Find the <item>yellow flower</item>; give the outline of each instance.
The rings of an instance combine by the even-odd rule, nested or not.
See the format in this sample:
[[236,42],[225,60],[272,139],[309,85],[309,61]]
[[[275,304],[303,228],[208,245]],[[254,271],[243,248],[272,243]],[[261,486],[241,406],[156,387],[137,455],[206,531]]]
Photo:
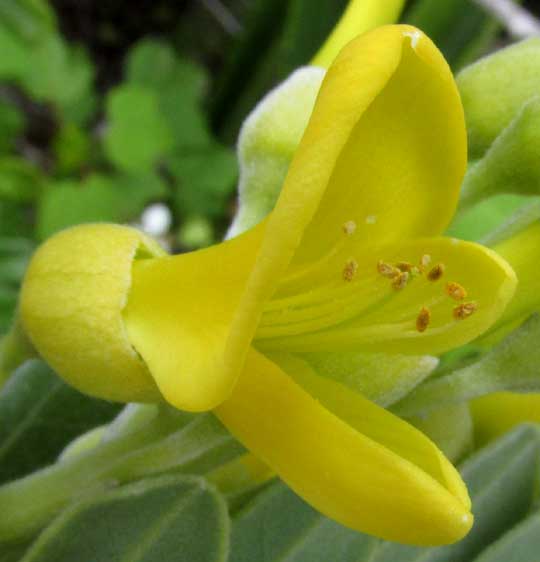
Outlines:
[[[425,545],[449,543],[464,537],[472,524],[468,494],[459,474],[433,443],[412,426],[336,382],[317,375],[297,352],[354,350],[436,354],[476,338],[497,319],[514,292],[516,277],[506,262],[483,246],[441,237],[454,212],[466,163],[466,143],[462,107],[450,70],[433,43],[418,30],[409,26],[386,26],[355,39],[343,49],[326,74],[306,130],[290,166],[277,206],[266,220],[242,235],[199,252],[168,257],[136,230],[112,225],[88,225],[62,232],[44,244],[32,260],[22,289],[21,308],[23,324],[40,353],[63,377],[85,392],[114,400],[156,400],[161,396],[177,408],[196,411],[212,409],[232,433],[312,505],[345,525],[392,540]],[[448,293],[447,283],[456,283],[468,293],[459,303]]]

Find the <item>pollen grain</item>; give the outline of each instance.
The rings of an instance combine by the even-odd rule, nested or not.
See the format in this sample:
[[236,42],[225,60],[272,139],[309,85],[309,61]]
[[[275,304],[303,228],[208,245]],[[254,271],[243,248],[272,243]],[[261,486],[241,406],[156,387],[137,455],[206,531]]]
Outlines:
[[428,280],[433,282],[437,281],[443,276],[445,269],[445,268],[444,264],[440,263],[439,263],[431,269],[427,274],[427,278]]
[[463,301],[467,296],[467,292],[465,288],[457,282],[449,282],[446,286],[446,293],[453,299],[457,301]]
[[401,290],[406,287],[407,284],[409,280],[409,273],[407,272],[399,272],[397,276],[393,279],[392,283],[392,287],[396,290]]
[[472,301],[471,302],[463,303],[457,306],[453,310],[453,315],[456,320],[463,320],[469,317],[477,310],[478,306],[476,302]]
[[429,309],[423,306],[417,317],[416,322],[416,327],[417,331],[421,333],[426,330],[430,322],[431,317],[431,313]]
[[344,280],[349,282],[353,280],[356,276],[358,271],[358,265],[357,261],[353,259],[349,259],[345,264],[342,274]]

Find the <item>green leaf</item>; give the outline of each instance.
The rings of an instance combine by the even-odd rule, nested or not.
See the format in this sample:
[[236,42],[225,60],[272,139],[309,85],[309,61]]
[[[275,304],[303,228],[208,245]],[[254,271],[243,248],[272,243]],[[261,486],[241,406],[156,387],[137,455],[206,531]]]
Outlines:
[[85,130],[70,121],[61,126],[53,141],[53,148],[55,156],[56,172],[61,175],[68,174],[73,174],[77,172],[90,160],[92,148],[91,139]]
[[187,100],[200,101],[206,88],[208,79],[203,68],[190,61],[178,57],[173,48],[169,45],[163,42],[150,39],[144,39],[136,44],[129,54],[126,64],[126,78],[128,82],[152,89],[159,93],[166,89],[180,84],[182,85],[180,94]]
[[22,132],[25,125],[25,117],[15,106],[0,99],[0,152],[8,152],[14,145],[16,139]]
[[469,154],[471,159],[476,159],[482,156],[491,144],[519,113],[525,103],[538,95],[540,84],[540,41],[537,37],[511,45],[465,68],[456,78],[464,108],[469,142]]
[[26,46],[17,35],[8,28],[6,26],[2,20],[0,20],[0,51],[2,55],[0,58],[0,78],[3,80],[10,80],[19,79],[24,76],[28,68],[29,57],[29,53]]
[[13,320],[15,313],[17,304],[18,290],[10,287],[0,286],[0,334],[7,332]]
[[53,102],[62,112],[66,118],[77,123],[82,123],[89,117],[93,110],[93,91],[94,69],[90,59],[86,52],[79,46],[72,47],[58,35],[51,34],[42,41],[31,50],[27,68],[23,81],[23,86],[30,95],[41,101]]
[[171,148],[172,140],[170,129],[159,107],[159,97],[152,90],[136,85],[123,85],[113,90],[107,97],[107,107],[108,127],[104,141],[105,150],[109,159],[119,168],[130,172],[151,171],[158,162]]
[[303,359],[321,376],[332,379],[363,395],[382,406],[386,407],[396,402],[408,394],[419,384],[431,374],[436,367],[438,362],[436,358],[431,356],[423,356],[357,352],[313,352],[300,354]]
[[91,490],[96,493],[108,488],[111,481],[123,483],[167,472],[204,475],[243,453],[244,449],[211,414],[193,416],[178,412],[179,419],[173,428],[170,423],[150,422],[132,431],[127,432],[114,439],[104,440],[99,446],[34,473],[25,478],[0,486],[0,507],[10,513],[10,518],[0,518],[0,543],[24,540],[43,528],[60,510],[79,498],[81,490]]
[[540,336],[540,315],[535,314],[484,355],[479,360],[449,374],[428,380],[414,389],[410,394],[392,407],[393,411],[401,416],[409,416],[427,412],[445,406],[467,401],[477,397],[500,391],[535,392],[540,391],[540,348],[537,343]]
[[184,216],[196,215],[209,216],[217,216],[223,213],[225,206],[234,190],[237,173],[237,167],[235,155],[230,149],[215,144],[205,149],[187,152],[180,154],[169,160],[169,167],[178,184],[175,198],[176,210]]
[[531,562],[538,560],[538,554],[540,550],[540,513],[536,513],[514,528],[506,533],[503,537],[493,544],[476,559],[475,562],[520,562],[524,561]]
[[540,174],[537,169],[537,158],[540,147],[540,98],[536,97],[523,105],[509,125],[499,134],[480,160],[470,165],[464,180],[460,202],[460,208],[465,208],[483,199],[494,195],[508,193],[535,196],[540,195]]
[[17,369],[0,393],[0,483],[29,473],[53,461],[66,444],[82,432],[110,420],[118,410],[118,406],[88,397],[69,387],[58,378],[45,363],[33,359]]
[[30,256],[34,248],[34,244],[30,240],[23,238],[12,238],[0,237],[0,285],[7,284],[17,286],[21,280]]
[[6,156],[0,159],[0,198],[17,202],[30,202],[38,196],[42,187],[43,179],[40,171],[26,160],[19,158]]
[[11,30],[27,42],[31,43],[43,38],[43,36],[56,31],[56,20],[54,11],[51,5],[45,0],[11,0],[8,2],[0,2],[0,20]]
[[259,0],[254,2],[249,15],[245,22],[245,28],[231,47],[227,63],[215,89],[214,101],[212,105],[212,122],[226,141],[234,142],[243,121],[258,101],[273,87],[285,79],[292,70],[309,63],[312,57],[323,43],[346,7],[346,0],[318,0],[317,9],[313,9],[313,3],[308,0]]
[[0,550],[0,562],[19,562],[28,548],[29,544],[23,543],[22,544],[18,544],[2,545],[2,548]]
[[[524,426],[507,435],[473,456],[460,468],[471,495],[476,523],[467,537],[454,545],[434,548],[416,548],[383,541],[345,528],[318,513],[280,482],[270,486],[247,505],[234,519],[231,540],[231,562],[320,562],[462,562],[471,562],[476,555],[508,529],[524,518],[531,508],[536,484],[539,447],[539,437],[537,428]],[[526,557],[515,562],[530,562]]]
[[230,558],[231,562],[329,562],[359,562],[368,559],[377,543],[377,539],[350,530],[323,516],[308,505],[282,483],[278,482],[265,490],[244,508],[233,521]]
[[100,562],[153,562],[160,560],[171,562],[225,562],[227,558],[229,522],[225,501],[214,488],[201,478],[173,476],[146,480],[100,495],[96,498],[84,500],[62,513],[45,531],[31,548],[21,562]]
[[322,0],[317,3],[317,9],[313,10],[313,4],[311,0],[294,0],[289,3],[280,42],[280,54],[279,59],[281,76],[286,76],[299,67],[304,66],[312,59],[326,40],[347,6],[347,0]]
[[147,172],[139,175],[104,176],[96,174],[90,176],[80,183],[68,180],[50,184],[41,199],[38,207],[37,232],[39,238],[44,239],[62,229],[76,224],[101,221],[124,222],[135,217],[149,201],[163,197],[166,192],[166,187],[157,175]]
[[205,146],[211,142],[211,136],[201,103],[208,79],[203,68],[178,56],[170,45],[151,39],[146,39],[136,44],[130,53],[127,62],[127,79],[129,84],[136,85],[153,92],[157,98],[160,111],[168,124],[176,149],[197,146]]
[[466,211],[457,215],[446,232],[446,235],[464,240],[478,241],[487,237],[507,221],[516,213],[525,212],[536,199],[524,195],[508,194],[499,194],[481,201]]
[[31,238],[33,233],[32,215],[28,206],[14,202],[0,199],[0,236],[15,237],[24,237]]

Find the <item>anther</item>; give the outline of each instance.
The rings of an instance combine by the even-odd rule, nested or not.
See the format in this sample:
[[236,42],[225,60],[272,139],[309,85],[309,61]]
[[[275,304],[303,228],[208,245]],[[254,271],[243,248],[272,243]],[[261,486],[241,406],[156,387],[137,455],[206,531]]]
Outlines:
[[357,226],[355,221],[351,220],[345,222],[342,226],[343,231],[346,235],[351,236],[355,233]]
[[425,254],[421,257],[420,264],[420,271],[422,272],[430,265],[431,261],[431,256],[427,254]]
[[463,303],[457,306],[453,310],[453,315],[456,320],[463,320],[467,318],[473,314],[477,310],[478,306],[476,302],[471,301],[467,303]]
[[428,281],[429,280],[434,282],[440,279],[443,275],[444,274],[445,268],[444,264],[440,263],[439,263],[430,270],[427,274]]
[[410,263],[408,262],[399,262],[395,264],[396,265],[394,266],[402,272],[411,272],[414,266]]
[[353,259],[349,259],[345,264],[342,274],[344,281],[352,281],[355,277],[357,273],[358,269],[358,263]]
[[397,276],[393,279],[392,286],[394,289],[399,290],[403,289],[407,284],[409,280],[409,273],[407,272],[399,272]]
[[385,277],[392,279],[396,278],[401,272],[395,267],[380,260],[377,265],[377,269],[378,273]]
[[416,322],[416,328],[418,332],[424,332],[427,328],[430,322],[431,316],[431,312],[426,307],[422,307],[417,317]]
[[452,298],[457,301],[461,301],[467,297],[467,292],[465,288],[458,283],[454,282],[449,282],[446,286],[446,291],[448,295]]

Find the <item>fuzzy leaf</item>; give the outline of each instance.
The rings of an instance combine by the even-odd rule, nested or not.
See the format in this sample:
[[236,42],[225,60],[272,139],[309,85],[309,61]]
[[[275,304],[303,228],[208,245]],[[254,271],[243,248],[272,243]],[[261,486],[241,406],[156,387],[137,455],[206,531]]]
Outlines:
[[118,406],[83,395],[62,382],[46,364],[37,360],[31,360],[17,369],[0,393],[0,483],[29,473],[53,461],[65,445],[82,432],[111,419],[118,410]]
[[160,559],[169,562],[226,562],[228,547],[228,531],[229,523],[225,501],[205,480],[199,478],[171,476],[145,480],[82,501],[64,512],[49,526],[23,558],[21,562],[94,562],[98,561],[117,562],[153,562]]
[[537,344],[540,334],[540,315],[534,315],[478,360],[473,363],[444,376],[428,380],[393,407],[394,412],[401,416],[408,416],[426,412],[437,408],[470,400],[477,397],[500,391],[540,392],[540,349]]

